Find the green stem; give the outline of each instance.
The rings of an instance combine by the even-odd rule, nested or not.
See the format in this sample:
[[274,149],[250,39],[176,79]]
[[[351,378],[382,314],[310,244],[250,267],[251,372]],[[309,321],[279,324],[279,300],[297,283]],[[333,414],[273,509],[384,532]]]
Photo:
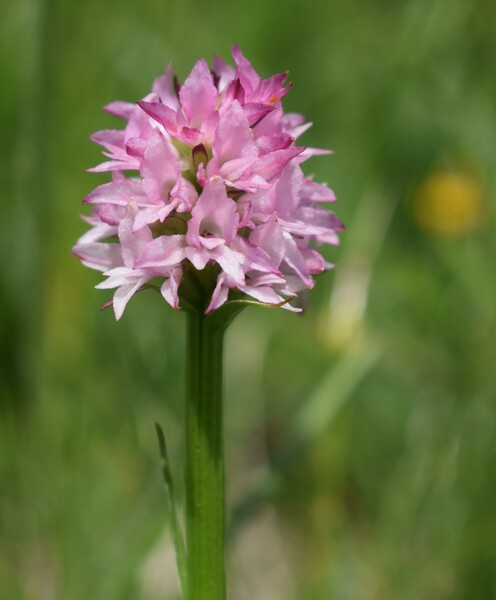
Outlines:
[[223,336],[227,323],[204,315],[201,311],[190,310],[187,314],[188,323],[187,342],[187,360],[186,441],[187,454],[186,469],[186,485],[187,507],[186,521],[188,578],[188,600],[226,600],[226,583],[224,559],[225,535],[225,503],[224,480],[222,379],[223,345]]

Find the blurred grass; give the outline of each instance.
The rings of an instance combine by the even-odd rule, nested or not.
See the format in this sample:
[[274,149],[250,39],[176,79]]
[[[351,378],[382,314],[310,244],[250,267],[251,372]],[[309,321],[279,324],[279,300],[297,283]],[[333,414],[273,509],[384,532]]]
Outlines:
[[[294,85],[285,105],[315,121],[304,143],[335,149],[334,157],[316,158],[309,169],[333,186],[339,199],[336,209],[349,227],[340,248],[326,253],[338,268],[320,279],[304,319],[274,311],[247,311],[233,325],[227,341],[227,435],[231,508],[236,516],[257,497],[233,539],[232,598],[313,600],[466,599],[496,597],[496,493],[495,323],[494,150],[496,135],[496,6],[492,1],[424,0],[335,3],[294,0],[269,4],[256,0],[244,5],[186,0],[71,4],[66,0],[13,0],[2,6],[0,123],[2,158],[0,338],[0,598],[7,600],[117,600],[174,597],[175,576],[164,532],[167,520],[152,422],[164,423],[177,482],[181,483],[181,442],[183,319],[152,294],[134,298],[120,324],[97,309],[107,298],[92,288],[99,276],[83,268],[70,256],[70,247],[86,226],[77,219],[81,198],[105,178],[83,172],[99,160],[99,150],[86,139],[96,129],[117,126],[99,107],[114,99],[140,99],[170,59],[182,78],[199,56],[227,55],[234,40],[264,75],[288,69]],[[444,211],[451,224],[458,211],[453,190],[424,193],[429,181],[446,181],[470,179],[478,193],[462,198],[479,216],[470,227],[435,228]]]

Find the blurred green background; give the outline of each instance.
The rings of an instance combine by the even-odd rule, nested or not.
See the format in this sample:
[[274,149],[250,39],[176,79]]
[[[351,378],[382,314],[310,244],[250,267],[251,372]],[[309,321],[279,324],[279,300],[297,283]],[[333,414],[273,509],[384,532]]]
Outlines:
[[2,4],[0,54],[2,157],[0,339],[0,599],[5,600],[167,600],[178,596],[153,424],[158,419],[165,428],[181,497],[184,319],[153,293],[138,294],[117,325],[110,311],[98,312],[108,295],[92,288],[100,279],[71,256],[70,247],[86,227],[79,217],[82,197],[107,177],[84,172],[100,160],[99,148],[87,140],[92,131],[121,125],[99,108],[110,100],[139,100],[171,59],[181,80],[199,57],[228,56],[235,40],[263,76],[288,69],[294,86],[284,104],[287,110],[302,112],[316,124],[303,138],[305,144],[335,149],[335,156],[313,158],[305,170],[333,187],[339,199],[335,209],[348,226],[340,247],[326,253],[337,269],[321,277],[304,318],[276,310],[247,309],[231,327],[226,344],[226,435],[231,528],[229,580],[231,600],[427,600],[496,598],[496,397],[495,276],[496,5],[493,0],[305,1],[226,3],[219,0],[126,1],[12,0]]

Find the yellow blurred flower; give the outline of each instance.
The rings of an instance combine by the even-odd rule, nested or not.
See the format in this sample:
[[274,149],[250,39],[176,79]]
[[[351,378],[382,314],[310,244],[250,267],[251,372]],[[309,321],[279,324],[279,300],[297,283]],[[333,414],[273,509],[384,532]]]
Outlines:
[[419,187],[413,199],[413,214],[416,221],[421,228],[432,234],[447,236],[453,236],[462,235],[471,231],[481,225],[483,214],[483,201],[484,191],[480,180],[474,175],[466,172],[446,171],[435,171]]

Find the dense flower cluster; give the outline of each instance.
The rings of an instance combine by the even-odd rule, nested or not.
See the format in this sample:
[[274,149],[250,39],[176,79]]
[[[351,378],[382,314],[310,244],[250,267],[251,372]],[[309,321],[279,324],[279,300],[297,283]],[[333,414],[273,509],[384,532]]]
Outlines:
[[209,274],[211,287],[205,309],[207,313],[219,307],[229,298],[246,295],[262,303],[293,308],[288,302],[301,291],[314,285],[313,277],[328,266],[315,247],[320,242],[337,244],[337,232],[344,228],[338,218],[322,206],[336,198],[327,186],[304,176],[300,164],[311,156],[325,151],[296,146],[295,140],[310,126],[300,114],[283,113],[281,101],[289,89],[284,73],[263,80],[235,45],[232,53],[236,68],[216,57],[212,71],[203,59],[197,62],[182,86],[171,75],[171,67],[153,83],[152,92],[137,104],[115,101],[104,108],[127,122],[124,130],[104,130],[93,135],[91,139],[105,148],[104,155],[110,159],[90,171],[112,171],[112,181],[96,188],[83,202],[93,205],[92,215],[86,219],[92,228],[79,239],[73,251],[87,266],[102,271],[106,278],[97,288],[116,288],[113,303],[116,319],[120,318],[130,297],[145,286],[157,284],[165,300],[176,309],[180,307],[180,284],[202,272]]

